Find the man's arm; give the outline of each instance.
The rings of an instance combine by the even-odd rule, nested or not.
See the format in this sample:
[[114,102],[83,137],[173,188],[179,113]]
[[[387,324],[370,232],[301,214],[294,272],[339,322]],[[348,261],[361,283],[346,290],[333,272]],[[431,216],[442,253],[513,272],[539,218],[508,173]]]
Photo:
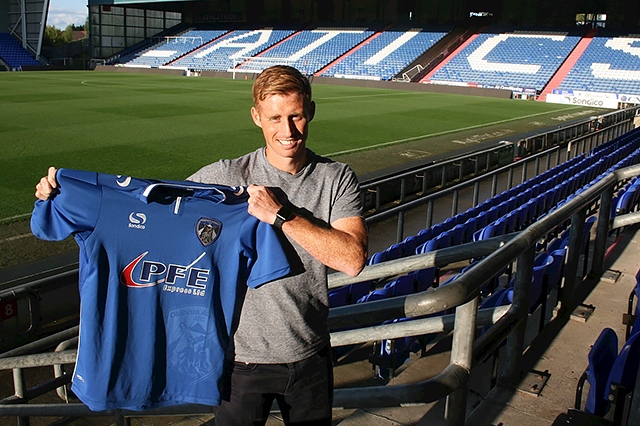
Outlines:
[[[337,220],[328,227],[319,226],[303,216],[297,215],[282,225],[282,231],[320,262],[333,269],[355,277],[364,267],[366,261],[368,241],[366,227],[362,217],[350,217]],[[247,189],[250,195],[248,212],[263,222],[274,224],[276,213],[283,206],[268,188],[252,185]]]

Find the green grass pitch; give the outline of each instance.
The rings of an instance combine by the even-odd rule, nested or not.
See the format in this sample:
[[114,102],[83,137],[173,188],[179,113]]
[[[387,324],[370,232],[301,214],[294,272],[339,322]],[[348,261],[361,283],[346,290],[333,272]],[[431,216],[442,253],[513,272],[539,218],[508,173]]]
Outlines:
[[[249,111],[252,104],[250,80],[239,80],[124,73],[88,72],[52,72],[0,73],[0,198],[0,221],[27,214],[32,210],[34,186],[50,165],[151,178],[182,179],[204,165],[221,158],[232,158],[246,153],[264,144],[260,130],[252,122]],[[308,146],[318,153],[348,162],[358,173],[389,164],[393,161],[389,152],[400,151],[408,147],[432,153],[461,148],[461,145],[435,137],[465,130],[471,132],[488,125],[504,126],[508,123],[541,123],[544,118],[571,113],[582,109],[563,105],[395,90],[349,87],[313,84],[318,113],[312,123]],[[372,152],[382,154],[376,159],[371,159]]]

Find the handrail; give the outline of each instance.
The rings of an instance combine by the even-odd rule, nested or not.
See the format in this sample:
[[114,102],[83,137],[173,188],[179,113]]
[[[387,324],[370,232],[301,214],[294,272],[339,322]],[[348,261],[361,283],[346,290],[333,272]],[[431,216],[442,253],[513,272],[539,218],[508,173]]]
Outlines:
[[[438,294],[443,292],[457,302],[456,318],[459,310],[476,297],[475,293],[481,285],[497,271],[517,258],[525,260],[524,256],[533,253],[533,248],[539,239],[560,224],[584,211],[595,200],[607,191],[612,191],[617,181],[640,175],[640,164],[607,174],[592,186],[515,236],[506,244],[482,260],[478,264],[443,287],[409,296],[404,299],[404,314],[410,315],[437,312],[437,305],[447,310],[450,305],[439,300]],[[407,403],[428,402],[440,399],[443,391],[450,396],[459,390],[468,377],[472,365],[467,366],[452,362],[435,378],[410,385],[367,387],[343,389],[337,389],[335,395],[337,405],[348,407],[384,407],[401,405]],[[473,345],[462,350],[472,357],[474,352],[486,354],[491,353],[503,339],[496,339],[496,335],[503,337],[514,330],[526,314],[526,294],[530,278],[524,271],[516,281],[513,303],[505,315]],[[387,309],[398,310],[398,297],[387,300],[367,303],[369,307],[368,315]],[[568,313],[573,303],[573,288],[563,300],[561,311]],[[448,405],[447,412],[458,419],[460,411],[464,412],[466,407],[458,403],[454,406]],[[363,341],[383,338],[362,331]],[[569,251],[576,258],[580,253],[576,246],[570,244]],[[452,354],[455,350],[456,335],[468,331],[455,328]],[[609,211],[600,211],[600,220],[607,219]],[[606,238],[599,234],[595,243],[604,243]],[[474,318],[470,326],[474,330],[478,323]],[[571,235],[583,232],[572,227]],[[336,272],[334,280],[340,279],[342,275]],[[453,389],[442,384],[457,384]],[[430,259],[438,258],[437,250]],[[518,354],[512,354],[519,360],[522,351]],[[350,342],[355,343],[358,339],[351,338]],[[450,424],[463,424],[459,420]],[[403,264],[399,261],[393,261],[389,263]],[[576,237],[569,240],[579,242]],[[477,357],[472,364],[479,362]],[[390,267],[385,273],[393,271]]]

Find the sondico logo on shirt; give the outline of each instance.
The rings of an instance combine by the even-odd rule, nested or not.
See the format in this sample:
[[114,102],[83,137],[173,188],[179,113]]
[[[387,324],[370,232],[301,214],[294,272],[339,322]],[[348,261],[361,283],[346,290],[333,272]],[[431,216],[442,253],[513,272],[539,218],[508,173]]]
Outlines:
[[141,229],[145,229],[145,224],[147,220],[147,216],[143,213],[135,212],[131,212],[129,216],[129,222],[128,227],[131,228]]
[[117,185],[124,188],[128,186],[131,182],[131,180],[132,180],[130,176],[126,176],[118,175],[116,177],[116,181]]

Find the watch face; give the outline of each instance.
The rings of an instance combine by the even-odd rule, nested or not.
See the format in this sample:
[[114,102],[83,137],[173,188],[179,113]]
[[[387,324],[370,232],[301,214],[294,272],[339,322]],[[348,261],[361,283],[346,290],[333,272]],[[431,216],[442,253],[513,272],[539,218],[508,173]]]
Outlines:
[[293,216],[293,214],[290,210],[285,207],[283,207],[277,212],[277,216],[281,218],[284,221],[290,220]]

